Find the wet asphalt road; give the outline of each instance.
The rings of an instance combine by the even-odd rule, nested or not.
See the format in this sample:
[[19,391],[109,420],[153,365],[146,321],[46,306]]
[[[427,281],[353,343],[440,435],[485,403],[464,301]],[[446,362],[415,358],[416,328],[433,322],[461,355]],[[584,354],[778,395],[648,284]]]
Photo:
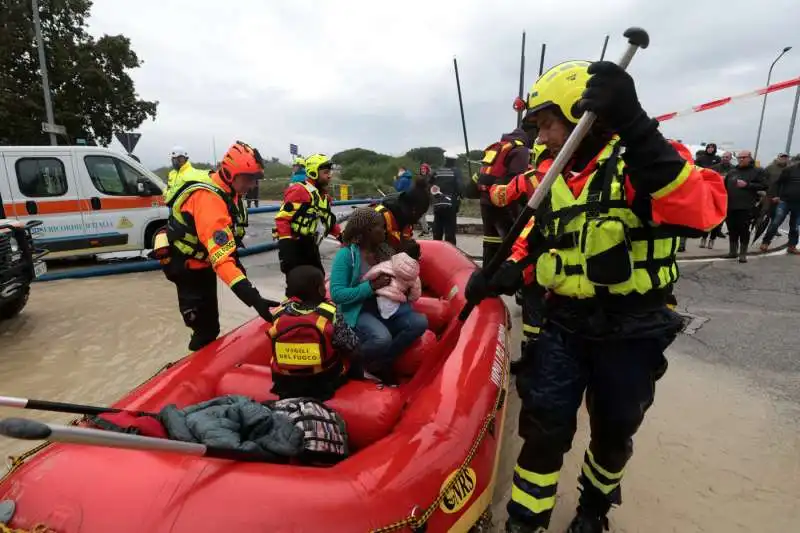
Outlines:
[[675,289],[680,309],[708,320],[693,334],[679,336],[673,346],[677,350],[710,363],[726,365],[753,379],[769,394],[800,404],[800,257],[782,254],[770,257],[752,258],[745,264],[727,260],[713,262],[681,264],[681,278]]

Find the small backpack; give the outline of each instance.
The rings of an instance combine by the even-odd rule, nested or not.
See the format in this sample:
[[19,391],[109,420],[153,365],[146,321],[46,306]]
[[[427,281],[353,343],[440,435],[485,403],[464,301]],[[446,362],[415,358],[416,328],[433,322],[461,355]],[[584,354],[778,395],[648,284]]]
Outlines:
[[316,464],[333,465],[349,456],[348,438],[345,421],[339,414],[318,400],[311,398],[289,398],[272,402],[266,405],[273,410],[287,417],[304,432],[304,449],[299,458],[302,462]]

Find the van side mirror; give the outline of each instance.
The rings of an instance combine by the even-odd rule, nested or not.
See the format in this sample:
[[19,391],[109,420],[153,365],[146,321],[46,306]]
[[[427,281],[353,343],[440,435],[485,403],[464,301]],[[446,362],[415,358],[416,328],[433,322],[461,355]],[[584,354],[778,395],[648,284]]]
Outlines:
[[152,196],[157,196],[162,194],[161,190],[153,183],[148,180],[143,178],[138,181],[136,185],[137,189],[137,195],[147,197]]

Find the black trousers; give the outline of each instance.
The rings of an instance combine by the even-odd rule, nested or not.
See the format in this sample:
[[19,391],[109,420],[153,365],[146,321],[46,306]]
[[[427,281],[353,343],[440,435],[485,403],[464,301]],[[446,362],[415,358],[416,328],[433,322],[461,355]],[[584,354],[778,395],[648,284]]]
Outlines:
[[523,302],[522,309],[523,335],[523,354],[524,356],[526,343],[538,339],[544,324],[545,302],[545,298],[546,290],[536,283],[529,285],[525,285],[522,289]]
[[672,333],[659,333],[650,338],[622,338],[604,342],[593,341],[565,331],[548,321],[536,343],[528,345],[522,368],[518,372],[516,381],[522,404],[519,420],[519,434],[524,440],[513,479],[512,495],[507,507],[511,521],[528,525],[532,528],[548,526],[553,507],[563,456],[571,447],[577,424],[577,415],[584,393],[590,417],[591,438],[579,480],[582,490],[580,501],[582,507],[604,516],[613,504],[622,502],[620,484],[624,467],[632,454],[632,439],[654,399],[656,381],[665,373],[667,364],[663,352],[676,336]]
[[305,265],[317,266],[324,274],[325,270],[322,264],[318,246],[314,238],[309,236],[295,239],[284,239],[279,241],[279,248],[278,252],[280,271],[286,275],[293,269],[298,266]]
[[214,341],[220,333],[219,314],[217,290],[217,276],[211,267],[195,270],[191,270],[183,268],[176,272],[165,271],[167,278],[176,285],[179,309],[186,326],[192,330],[192,335],[188,348],[192,351],[196,351]]
[[733,253],[745,254],[749,245],[751,236],[750,231],[750,224],[752,217],[752,209],[728,210],[727,223],[729,234],[729,241],[732,255]]
[[483,262],[485,266],[500,248],[502,240],[509,231],[515,221],[511,214],[510,208],[501,208],[491,205],[482,204],[480,206],[483,229]]
[[457,215],[458,211],[458,207],[447,207],[445,208],[439,208],[434,210],[433,232],[433,240],[439,240],[443,239],[456,246]]

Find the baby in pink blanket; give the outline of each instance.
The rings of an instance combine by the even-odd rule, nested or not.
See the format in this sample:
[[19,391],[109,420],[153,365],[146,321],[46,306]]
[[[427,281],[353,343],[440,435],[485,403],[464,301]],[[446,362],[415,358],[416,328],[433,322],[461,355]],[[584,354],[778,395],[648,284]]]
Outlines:
[[407,247],[405,252],[398,253],[389,259],[374,266],[362,276],[364,280],[373,280],[383,273],[392,277],[391,283],[387,286],[377,290],[376,295],[377,305],[382,318],[386,320],[396,313],[402,303],[416,301],[421,295],[421,284],[419,276],[419,265],[418,260],[420,252],[419,244],[413,243]]

